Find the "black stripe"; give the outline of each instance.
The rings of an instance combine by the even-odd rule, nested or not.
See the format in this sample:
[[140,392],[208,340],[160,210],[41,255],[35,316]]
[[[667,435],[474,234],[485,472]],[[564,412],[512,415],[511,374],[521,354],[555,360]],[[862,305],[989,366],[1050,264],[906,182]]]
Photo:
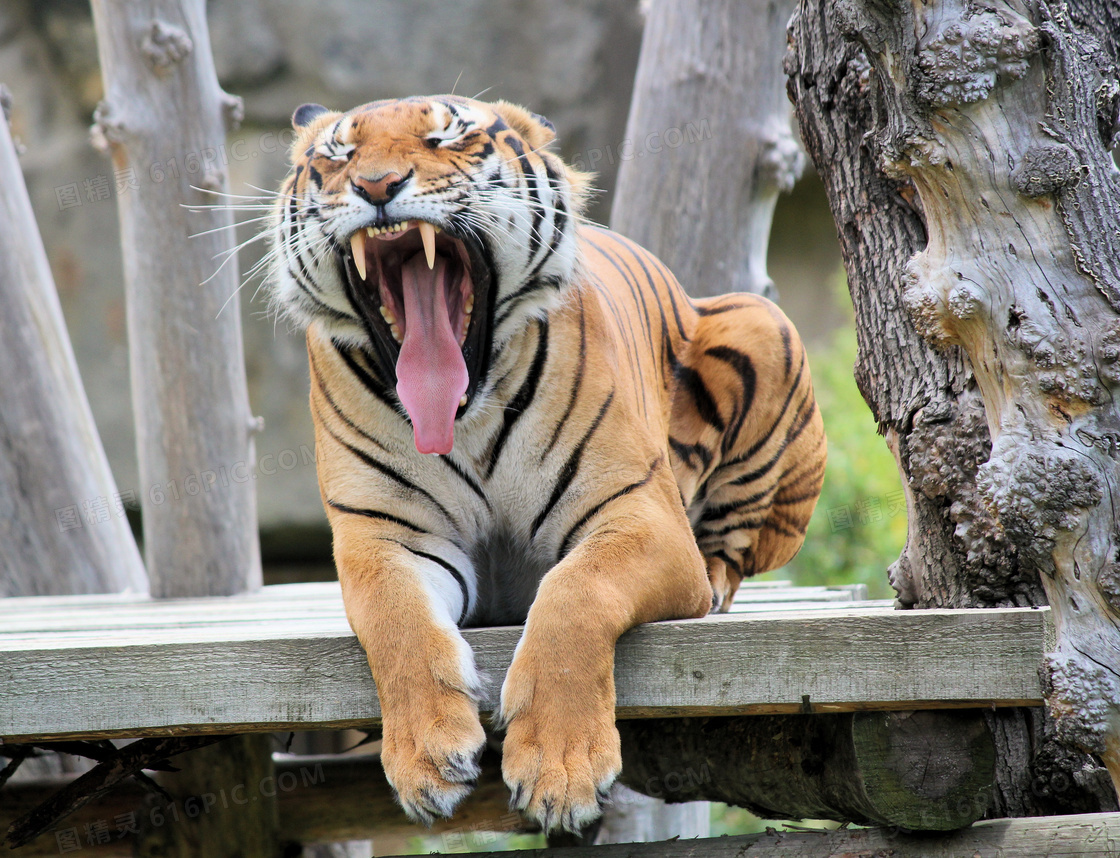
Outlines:
[[743,399],[731,417],[728,430],[724,433],[721,444],[721,452],[725,456],[736,441],[746,416],[752,406],[757,384],[757,375],[749,356],[728,346],[716,346],[707,350],[705,354],[726,363],[736,371],[742,384]]
[[416,556],[432,561],[446,570],[454,578],[461,590],[462,594],[463,605],[456,625],[461,626],[469,611],[469,590],[464,576],[451,564],[439,556],[418,550],[396,540],[386,539],[385,541],[393,542]]
[[747,497],[737,499],[731,502],[705,508],[697,524],[715,521],[724,518],[733,513],[754,506],[761,508],[767,505],[757,503],[777,489],[774,485]]
[[428,534],[426,530],[406,520],[393,515],[376,510],[351,507],[332,500],[327,500],[328,505],[333,508],[345,513],[364,516],[368,518],[382,520],[397,524],[421,534]]
[[[795,378],[791,384],[777,417],[767,431],[743,454],[722,464],[721,468],[729,467],[749,461],[770,439],[773,433],[784,418],[793,395],[797,392],[806,363],[803,359]],[[804,405],[804,398],[798,406],[798,411]]]
[[806,530],[806,525],[798,525],[791,522],[784,524],[771,518],[766,521],[765,528],[776,531],[782,535],[792,538],[804,537]]
[[497,306],[499,307],[510,302],[514,303],[505,309],[494,323],[494,330],[500,328],[516,309],[516,304],[532,293],[548,288],[558,289],[560,285],[559,281],[552,277],[541,279],[531,279],[515,292],[500,299]]
[[344,348],[336,342],[332,341],[332,345],[354,375],[368,391],[388,407],[396,410],[397,400],[391,395],[387,386],[356,361],[349,349]]
[[[770,460],[760,467],[754,470],[729,481],[727,485],[744,485],[761,477],[774,467],[794,440],[798,437],[807,425],[815,410],[815,403],[808,396],[798,405],[798,409],[795,413],[795,419],[807,402],[812,406],[804,412],[798,423],[789,430]],[[750,459],[750,454],[745,458],[729,462],[721,466],[720,471]],[[767,436],[768,438],[772,433],[775,425]]]
[[457,463],[450,458],[450,454],[439,456],[440,461],[446,465],[472,489],[475,493],[484,503],[488,512],[492,512],[492,507],[481,486]]
[[668,440],[671,448],[688,467],[695,468],[692,462],[693,455],[698,456],[701,472],[707,470],[713,458],[713,453],[707,446],[701,443],[691,444],[686,444],[670,436]]
[[540,457],[541,462],[552,451],[562,430],[566,425],[572,413],[581,386],[585,368],[587,344],[586,339],[586,322],[582,294],[577,288],[576,295],[579,306],[579,318],[580,322],[579,335],[579,360],[571,388],[568,403],[562,416],[557,422],[549,442]]
[[495,118],[495,121],[490,126],[485,129],[486,133],[492,137],[494,137],[500,132],[508,129],[508,126],[500,116]]
[[359,320],[328,305],[318,298],[302,280],[298,272],[288,265],[287,272],[302,293],[321,314],[337,320],[354,322]]
[[538,277],[545,264],[552,258],[564,236],[563,230],[566,220],[566,216],[562,212],[558,212],[553,215],[554,219],[553,224],[553,233],[548,246],[547,252],[544,253],[529,275],[530,280]]
[[613,389],[600,408],[595,419],[575,448],[562,468],[549,500],[538,515],[532,526],[530,537],[534,537],[546,518],[554,511],[558,502],[576,475],[586,444],[600,425],[614,397]]
[[338,417],[354,432],[385,451],[384,445],[377,439],[356,424],[350,417],[346,415],[338,405],[322,380],[315,361],[313,354],[309,351],[309,365],[311,374],[319,390]]
[[[656,281],[646,264],[641,254],[631,245],[623,242],[622,247],[634,258],[643,271],[653,297],[658,299],[657,306],[661,314],[664,330],[664,310],[658,294]],[[652,350],[652,323],[643,292],[642,297],[642,305],[646,318],[647,328],[650,338],[651,352]]]
[[[641,405],[644,413],[648,414],[646,395],[647,386],[641,360],[639,338],[635,336],[630,316],[618,307],[608,286],[597,276],[591,275],[592,282],[611,310],[616,320],[619,330],[627,333],[621,338],[626,348],[632,376],[636,378],[637,382],[636,386],[641,398]],[[586,242],[593,247],[617,269],[618,265],[591,241]],[[619,270],[625,282],[630,283],[625,275]],[[635,288],[630,284],[631,291]]]
[[700,417],[719,432],[723,432],[726,426],[717,406],[701,375],[695,370],[680,363],[674,370],[674,375],[677,380],[692,397]]
[[782,325],[780,332],[783,345],[785,373],[785,377],[788,378],[792,365],[793,356],[792,351],[791,332],[788,326]]
[[[634,301],[635,309],[640,309],[644,318],[646,330],[646,337],[650,353],[655,354],[651,325],[651,320],[642,288],[633,272],[622,262],[621,258],[588,239],[587,243],[598,251],[619,273],[630,290]],[[641,378],[643,391],[645,386],[644,378]]]
[[698,315],[706,317],[742,309],[752,309],[758,306],[754,303],[737,303],[712,307],[697,305],[694,308]]
[[594,506],[583,515],[569,530],[562,541],[557,558],[557,563],[570,551],[569,544],[574,535],[595,515],[610,503],[649,483],[652,479],[656,470],[662,463],[664,457],[659,457],[651,466],[646,476],[642,479],[626,486]]
[[540,228],[543,218],[543,207],[538,188],[538,179],[526,155],[520,140],[511,133],[505,138],[505,142],[514,151],[526,182],[526,187],[531,200],[533,212],[533,219],[529,234],[529,251],[528,258],[531,262],[541,244]]
[[491,476],[500,457],[505,444],[514,426],[533,399],[547,359],[548,349],[548,333],[549,327],[547,321],[539,321],[537,325],[538,329],[538,343],[532,364],[519,390],[504,410],[503,423],[492,445],[486,475],[487,480]]
[[448,520],[457,525],[454,518],[443,504],[430,493],[414,483],[396,471],[391,467],[377,460],[369,454],[339,437],[330,427],[323,424],[326,431],[340,444],[369,467],[381,473],[409,490],[425,498],[438,509]]
[[790,498],[784,498],[773,500],[773,506],[790,506],[819,498],[820,492],[815,490],[801,495]]
[[721,550],[711,553],[709,556],[713,558],[723,560],[726,565],[732,569],[740,578],[743,577],[743,564],[738,560],[734,560],[727,554]]
[[763,517],[743,518],[736,522],[714,530],[698,526],[695,535],[698,540],[725,536],[730,533],[743,530],[759,530],[763,525]]

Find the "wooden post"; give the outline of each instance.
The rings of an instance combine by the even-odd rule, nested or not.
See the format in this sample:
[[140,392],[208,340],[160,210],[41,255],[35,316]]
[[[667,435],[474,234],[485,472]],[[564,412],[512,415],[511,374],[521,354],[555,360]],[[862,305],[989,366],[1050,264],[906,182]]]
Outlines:
[[779,191],[789,191],[803,169],[804,157],[793,135],[782,64],[792,0],[653,0],[649,7],[612,210],[611,227],[656,253],[694,297],[734,291],[753,292],[775,297],[766,262],[772,215]]
[[214,272],[232,246],[231,215],[225,211],[193,212],[187,206],[211,205],[222,198],[203,192],[229,190],[222,155],[226,127],[240,119],[240,101],[222,92],[217,82],[207,33],[204,0],[94,0],[93,10],[106,95],[96,114],[95,136],[110,152],[115,167],[138,185],[118,197],[124,263],[132,392],[136,420],[145,552],[154,597],[227,595],[259,587],[261,578],[255,507],[253,421],[248,402],[238,300],[236,259]]
[[146,575],[124,513],[124,499],[118,492],[85,394],[6,118],[0,115],[0,303],[0,467],[0,597],[147,590]]
[[[953,1],[923,6],[805,0],[792,29],[791,82],[807,147],[823,171],[840,230],[861,332],[860,380],[905,471],[911,493],[910,542],[891,578],[904,604],[1020,604],[1036,597],[1040,580],[1058,623],[1058,644],[1045,666],[1056,735],[1068,746],[1097,754],[1120,787],[1120,530],[1111,497],[1120,489],[1115,393],[1120,336],[1120,187],[1110,155],[1115,129],[1117,49],[1113,7],[1091,0],[1070,5],[995,3],[981,11]],[[1018,748],[1040,746],[1039,736],[1008,721],[995,724],[1017,738],[1004,746],[1016,764],[1000,784],[1001,811],[1021,813],[1100,802],[1115,807],[1115,795],[1102,795],[1094,762],[1070,750],[1032,758]],[[1059,775],[1065,779],[1064,795],[1049,791]],[[948,355],[928,357],[928,343]]]
[[[106,95],[97,112],[94,136],[111,154],[115,168],[134,180],[137,188],[118,197],[124,263],[133,401],[136,419],[145,549],[154,597],[228,595],[258,588],[262,578],[256,518],[254,432],[258,427],[249,409],[237,294],[237,269],[229,211],[196,212],[188,207],[213,205],[229,187],[222,156],[226,128],[239,122],[242,104],[219,88],[209,44],[204,0],[93,0],[93,12]],[[159,842],[162,855],[255,856],[272,858],[278,851],[275,796],[264,795],[230,813],[185,821],[183,826],[148,829],[145,835]],[[191,792],[266,777],[272,761],[266,743],[254,737],[239,737],[187,757],[173,790]]]

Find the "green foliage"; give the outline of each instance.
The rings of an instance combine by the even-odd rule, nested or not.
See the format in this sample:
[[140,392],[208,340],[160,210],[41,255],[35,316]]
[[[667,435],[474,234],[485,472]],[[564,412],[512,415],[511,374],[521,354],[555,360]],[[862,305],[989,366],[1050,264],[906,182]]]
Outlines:
[[888,582],[886,569],[898,557],[906,538],[906,514],[904,497],[896,464],[882,437],[877,433],[875,422],[854,381],[853,370],[856,354],[854,323],[836,332],[828,346],[810,351],[810,362],[816,394],[828,440],[828,461],[822,494],[810,523],[805,544],[790,564],[761,578],[787,578],[799,585],[866,583],[871,598],[890,598],[895,595]]

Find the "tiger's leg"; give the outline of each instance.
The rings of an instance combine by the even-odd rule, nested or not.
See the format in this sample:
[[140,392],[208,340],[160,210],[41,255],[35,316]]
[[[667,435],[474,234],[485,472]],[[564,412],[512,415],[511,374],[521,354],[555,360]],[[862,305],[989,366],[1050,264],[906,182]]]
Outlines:
[[459,632],[456,621],[463,611],[464,592],[445,567],[405,547],[408,537],[393,526],[346,513],[332,516],[336,561],[348,619],[366,653],[375,683],[382,712],[383,738],[382,760],[386,775],[408,816],[428,825],[438,816],[450,816],[472,787],[479,773],[477,760],[486,739],[478,717],[479,680],[471,650]]
[[639,623],[660,619],[704,616],[709,611],[712,596],[703,565],[667,467],[662,469],[657,484],[617,500],[590,522],[591,533],[543,578],[502,690],[500,719],[508,726],[503,747],[503,775],[513,794],[511,804],[540,823],[545,831],[560,827],[576,832],[600,815],[603,798],[621,770],[620,740],[615,724],[614,654],[617,637]]

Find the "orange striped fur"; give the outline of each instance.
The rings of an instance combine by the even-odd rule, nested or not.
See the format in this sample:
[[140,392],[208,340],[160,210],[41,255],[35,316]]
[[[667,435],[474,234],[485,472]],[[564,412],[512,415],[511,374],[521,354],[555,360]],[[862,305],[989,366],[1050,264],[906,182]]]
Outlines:
[[[369,658],[384,716],[383,764],[403,806],[417,820],[450,815],[477,775],[477,756],[484,742],[477,703],[481,681],[458,628],[464,625],[526,623],[515,658],[502,686],[503,770],[517,807],[547,829],[579,830],[598,816],[622,763],[614,724],[613,649],[619,635],[640,622],[698,616],[727,607],[742,578],[783,565],[799,550],[824,477],[825,441],[804,350],[791,324],[775,305],[757,296],[738,294],[692,302],[660,261],[633,243],[604,229],[580,224],[585,181],[545,148],[554,135],[543,119],[506,103],[493,105],[449,96],[375,102],[344,114],[304,105],[294,117],[293,171],[283,189],[273,225],[274,300],[307,333],[319,482],[335,540],[336,563],[351,624]],[[405,361],[426,359],[425,348],[451,369],[460,365],[432,334],[419,334],[405,292],[439,289],[452,333],[460,337],[466,388],[452,423],[402,403],[414,372]],[[441,454],[423,454],[420,421],[453,431],[453,446]],[[420,358],[403,358],[409,335],[418,339]]]

